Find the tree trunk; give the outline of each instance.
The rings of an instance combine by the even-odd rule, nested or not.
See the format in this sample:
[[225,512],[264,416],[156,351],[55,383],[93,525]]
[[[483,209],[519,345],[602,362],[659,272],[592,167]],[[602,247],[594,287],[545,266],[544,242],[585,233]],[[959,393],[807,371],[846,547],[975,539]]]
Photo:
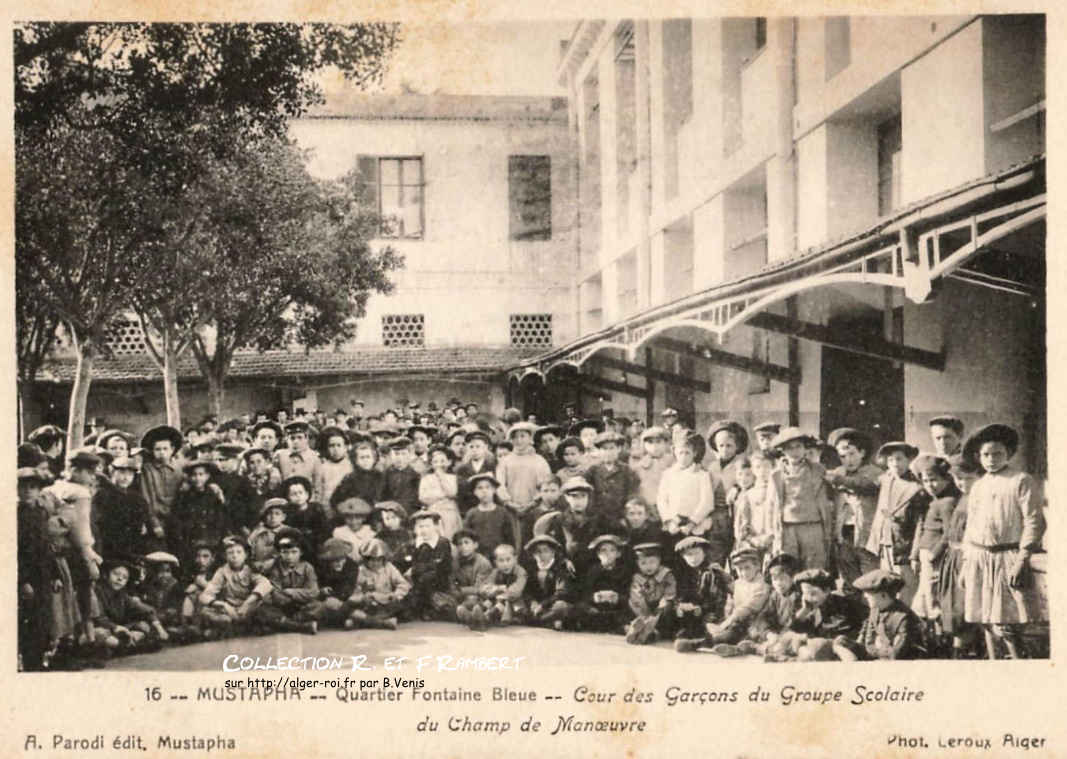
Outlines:
[[32,388],[32,384],[19,381],[17,383],[17,439],[19,442],[23,441],[27,433],[26,426],[26,404]]
[[172,331],[168,328],[163,331],[162,339],[164,396],[167,420],[167,424],[177,429],[182,429],[181,424],[180,403],[178,389],[178,357]]
[[209,406],[210,412],[216,415],[221,422],[222,418],[222,411],[225,391],[224,386],[224,378],[217,375],[215,371],[209,371],[207,375],[209,398]]
[[[84,429],[86,417],[88,396],[91,383],[93,364],[96,350],[91,338],[82,339],[81,336],[75,335],[78,359],[77,364],[77,371],[71,393],[71,400],[68,420],[67,443],[67,454],[82,446],[84,438]],[[75,331],[71,330],[73,336]]]

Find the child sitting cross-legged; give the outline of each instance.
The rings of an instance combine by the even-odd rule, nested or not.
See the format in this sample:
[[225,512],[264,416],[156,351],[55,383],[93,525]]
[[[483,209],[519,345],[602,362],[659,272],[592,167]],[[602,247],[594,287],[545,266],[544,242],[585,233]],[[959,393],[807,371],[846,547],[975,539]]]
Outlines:
[[98,612],[91,620],[95,644],[105,647],[110,654],[136,650],[158,648],[159,642],[170,638],[152,607],[128,593],[127,588],[131,572],[129,564],[113,561],[106,567],[94,589]]
[[141,599],[155,609],[161,623],[168,630],[168,636],[174,638],[176,642],[184,637],[181,627],[181,609],[184,598],[181,584],[176,576],[179,566],[179,561],[174,555],[163,551],[155,551],[143,557],[149,569],[149,575],[146,581],[141,585],[140,592]]
[[246,545],[241,537],[229,536],[222,541],[226,563],[216,571],[199,597],[201,618],[205,638],[213,638],[248,626],[254,613],[263,599],[272,592],[271,582],[261,574],[253,570],[247,563],[248,553]]
[[518,564],[515,547],[507,543],[501,543],[494,551],[494,568],[478,593],[482,599],[482,607],[490,624],[508,625],[521,623],[525,614],[525,605],[522,599],[527,577],[525,570]]
[[658,542],[647,542],[634,545],[637,568],[630,585],[629,605],[634,618],[627,628],[626,641],[632,644],[643,644],[655,642],[659,637],[667,638],[672,634],[674,626],[674,606],[677,594],[677,587],[673,572],[662,563],[662,544]]
[[675,650],[680,652],[693,651],[703,643],[706,635],[705,625],[710,622],[718,622],[723,619],[730,579],[719,565],[710,562],[708,551],[711,544],[702,537],[690,535],[675,544],[675,551],[681,555],[682,560],[678,563],[676,572],[677,590],[677,601],[675,608],[677,623]]
[[492,564],[478,549],[478,535],[469,529],[461,529],[454,535],[457,551],[453,566],[453,594],[458,602],[455,612],[457,620],[473,630],[484,630],[489,626],[479,598],[479,590],[487,581],[493,570]]
[[524,597],[529,609],[529,624],[562,630],[570,614],[572,606],[571,600],[575,578],[567,562],[563,546],[549,535],[540,535],[527,542],[525,550],[533,559],[533,566],[527,574],[527,581],[524,591]]
[[904,586],[904,580],[898,575],[879,569],[864,574],[853,583],[854,587],[863,592],[870,611],[856,640],[844,635],[835,638],[833,649],[840,659],[846,661],[883,659],[888,660],[921,658],[925,653],[922,646],[922,623],[917,614],[896,596]]
[[456,603],[451,594],[452,551],[450,541],[440,533],[442,518],[438,512],[422,509],[412,516],[415,535],[412,564],[409,575],[413,587],[408,597],[408,613],[412,618],[427,621],[438,619],[451,619]]
[[182,584],[183,598],[180,613],[180,638],[190,643],[200,639],[204,632],[200,629],[201,617],[201,609],[200,596],[206,588],[217,570],[214,545],[206,541],[198,541],[193,543],[193,564]]
[[632,573],[627,563],[622,560],[622,550],[626,543],[616,535],[606,533],[593,540],[589,547],[597,555],[598,563],[589,567],[582,581],[580,597],[575,612],[575,620],[581,629],[598,632],[623,633],[629,616],[628,597]]
[[345,603],[349,613],[344,625],[346,629],[361,627],[374,627],[395,630],[398,624],[397,616],[403,607],[403,602],[412,586],[387,558],[388,550],[383,542],[376,538],[365,544],[361,550],[362,562],[359,571],[356,588]]
[[341,627],[347,617],[344,605],[355,590],[358,578],[359,566],[351,556],[352,546],[349,542],[335,537],[325,541],[320,551],[318,574],[320,587],[319,597],[324,607],[322,619],[323,624]]
[[317,634],[317,623],[324,611],[324,605],[319,599],[319,587],[316,573],[312,565],[303,559],[303,536],[298,529],[286,527],[278,533],[276,544],[278,556],[266,575],[272,586],[272,592],[256,612],[256,620],[273,630]]
[[731,593],[726,605],[724,619],[720,622],[711,622],[706,625],[707,642],[713,646],[713,652],[723,655],[734,655],[741,652],[730,647],[749,636],[751,626],[758,625],[757,619],[769,601],[770,590],[761,573],[762,555],[757,549],[743,545],[732,553],[730,562],[739,575],[732,583]]

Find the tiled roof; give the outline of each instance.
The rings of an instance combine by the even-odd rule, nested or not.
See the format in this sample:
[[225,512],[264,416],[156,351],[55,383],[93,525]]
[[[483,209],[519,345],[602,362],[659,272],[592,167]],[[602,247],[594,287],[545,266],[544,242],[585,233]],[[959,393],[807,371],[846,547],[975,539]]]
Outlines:
[[[234,378],[330,375],[483,372],[501,371],[523,359],[537,353],[538,349],[503,347],[458,346],[410,349],[372,348],[340,352],[326,351],[303,352],[271,351],[262,353],[241,351],[234,356],[229,377]],[[132,354],[94,361],[93,381],[114,382],[159,381],[163,375],[148,354]],[[73,359],[48,361],[38,374],[37,381],[64,384],[73,383],[77,365]],[[184,355],[179,364],[178,379],[196,379],[201,376],[192,355]]]
[[413,94],[392,95],[386,94],[369,94],[348,88],[330,94],[325,104],[310,109],[307,118],[346,118],[362,120],[450,120],[473,121],[553,121],[565,124],[567,120],[567,99],[563,97],[533,96],[497,96],[437,94],[433,95]]

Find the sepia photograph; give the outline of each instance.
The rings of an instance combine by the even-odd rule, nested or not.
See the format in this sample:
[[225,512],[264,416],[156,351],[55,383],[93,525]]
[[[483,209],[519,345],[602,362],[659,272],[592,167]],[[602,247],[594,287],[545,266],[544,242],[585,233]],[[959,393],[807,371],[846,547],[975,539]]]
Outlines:
[[[80,673],[123,678],[122,702],[167,706],[168,734],[141,738],[27,727],[11,750],[244,751],[239,735],[185,735],[179,703],[317,699],[413,710],[407,732],[503,735],[521,728],[483,702],[562,701],[522,732],[613,734],[600,755],[661,756],[645,732],[644,699],[660,734],[740,701],[767,700],[765,677],[781,709],[917,708],[930,691],[897,674],[911,662],[1025,679],[1051,651],[1046,229],[1046,14],[862,15],[596,14],[557,18],[431,17],[421,13],[371,20],[13,20],[14,367],[10,424],[17,436],[17,640],[8,669],[44,694]],[[995,729],[954,739],[916,731],[872,738],[868,753],[920,750],[1048,749],[1045,739]],[[678,681],[643,694],[635,666]],[[197,673],[181,691],[168,692],[164,673]],[[523,684],[530,667],[555,689]],[[826,675],[860,685],[819,687]],[[749,756],[786,755],[765,743]],[[317,756],[340,748],[317,738]],[[531,741],[516,756],[547,750]]]

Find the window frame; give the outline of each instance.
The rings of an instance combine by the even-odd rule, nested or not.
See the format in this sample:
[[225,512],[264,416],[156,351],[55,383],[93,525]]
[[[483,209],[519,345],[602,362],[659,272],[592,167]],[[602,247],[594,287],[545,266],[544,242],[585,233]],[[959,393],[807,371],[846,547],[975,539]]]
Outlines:
[[[379,227],[379,235],[384,239],[397,239],[418,240],[425,239],[426,230],[425,215],[425,189],[426,185],[425,176],[426,170],[424,156],[420,155],[393,155],[383,156],[379,155],[377,159],[377,184]],[[386,218],[383,212],[383,202],[385,191],[383,163],[387,161],[397,162],[397,184],[388,186],[396,189],[402,198],[404,187],[419,187],[419,230],[418,234],[397,233],[391,234],[386,231]],[[419,183],[404,183],[404,161],[419,161]],[[403,228],[403,217],[398,220],[401,228]]]

